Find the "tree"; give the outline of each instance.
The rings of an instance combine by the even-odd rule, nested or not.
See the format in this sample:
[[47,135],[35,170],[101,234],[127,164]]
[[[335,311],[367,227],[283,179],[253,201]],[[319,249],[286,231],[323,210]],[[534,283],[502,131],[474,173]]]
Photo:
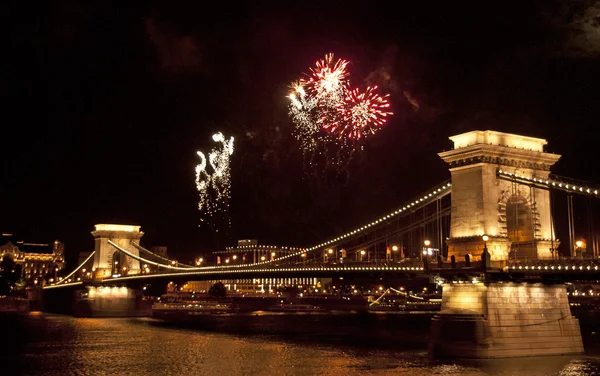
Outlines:
[[15,263],[12,257],[8,254],[4,254],[4,255],[1,262],[0,263],[0,268],[5,272],[12,273]]
[[22,264],[16,264],[14,267],[13,278],[15,282],[15,283],[20,280],[22,279]]
[[227,290],[225,286],[222,282],[217,282],[210,287],[208,293],[211,296],[217,298],[224,298],[227,294]]
[[3,283],[7,285],[9,291],[11,286],[14,286],[16,281],[13,270],[15,266],[14,258],[8,254],[4,254],[4,255],[0,264],[0,269],[2,269],[2,277]]
[[11,284],[13,277],[13,272],[12,270],[15,264],[13,258],[9,254],[5,254],[0,262],[0,295],[8,295],[11,289]]

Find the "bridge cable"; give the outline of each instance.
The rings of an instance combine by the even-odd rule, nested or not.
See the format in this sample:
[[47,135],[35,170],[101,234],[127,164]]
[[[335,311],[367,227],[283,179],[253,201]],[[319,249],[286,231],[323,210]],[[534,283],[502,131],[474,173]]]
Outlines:
[[60,281],[57,282],[53,285],[58,285],[62,283],[67,280],[84,266],[90,259],[95,253],[95,251],[93,251],[78,267]]
[[141,251],[145,252],[159,259],[164,260],[170,263],[174,261],[179,265],[181,265],[185,267],[192,267],[194,266],[178,262],[175,260],[171,260],[169,259],[156,254],[150,251],[138,244],[131,240],[131,244],[136,248]]

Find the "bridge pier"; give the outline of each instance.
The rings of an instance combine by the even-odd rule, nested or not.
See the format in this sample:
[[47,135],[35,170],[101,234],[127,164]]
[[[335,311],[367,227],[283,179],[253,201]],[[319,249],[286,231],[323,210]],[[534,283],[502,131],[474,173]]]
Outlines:
[[432,319],[429,349],[430,354],[435,357],[493,358],[575,354],[584,353],[583,344],[578,320],[571,315],[565,286],[521,283],[451,283],[443,285],[441,312]]
[[128,317],[151,316],[151,301],[144,301],[141,290],[122,286],[91,286],[75,291],[74,311],[74,315],[80,317]]

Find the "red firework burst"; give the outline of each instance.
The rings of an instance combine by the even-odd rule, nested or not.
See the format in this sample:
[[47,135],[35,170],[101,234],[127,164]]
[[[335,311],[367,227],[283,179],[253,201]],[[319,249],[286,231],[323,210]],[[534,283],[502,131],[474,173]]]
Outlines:
[[324,58],[316,62],[316,67],[311,69],[311,74],[307,82],[313,94],[322,101],[328,102],[333,106],[337,105],[337,102],[343,100],[344,93],[346,84],[345,80],[350,74],[345,70],[349,62],[341,59],[334,61],[334,53],[328,53]]
[[369,87],[362,93],[356,89],[347,91],[344,101],[340,103],[336,108],[339,120],[323,127],[333,133],[337,134],[340,139],[345,138],[358,139],[369,134],[373,134],[383,126],[387,120],[387,116],[394,114],[388,111],[390,105],[387,99],[388,95],[382,97],[376,93],[377,86]]

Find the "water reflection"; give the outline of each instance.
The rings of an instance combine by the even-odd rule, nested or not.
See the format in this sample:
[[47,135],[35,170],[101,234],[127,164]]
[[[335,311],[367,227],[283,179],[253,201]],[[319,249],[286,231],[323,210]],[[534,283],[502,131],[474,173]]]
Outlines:
[[[579,376],[600,374],[600,357],[593,355],[574,357],[556,357],[480,360],[454,360],[436,361],[429,359],[422,344],[411,349],[397,346],[376,347],[373,342],[378,338],[359,335],[363,343],[345,343],[342,338],[341,342],[321,341],[321,336],[326,339],[329,334],[317,329],[309,339],[283,335],[267,330],[258,335],[248,331],[238,331],[244,321],[232,320],[232,328],[227,327],[227,319],[219,323],[226,333],[214,327],[209,331],[199,328],[192,329],[167,326],[153,319],[86,319],[42,314],[38,315],[2,317],[3,324],[20,334],[9,348],[1,354],[3,365],[12,364],[17,374],[50,376],[57,375],[324,375],[338,376],[347,375],[399,375],[420,376],[443,375],[514,375],[540,376],[544,375]],[[245,320],[253,330],[268,327],[284,327],[289,324],[278,322],[280,316],[272,316],[266,321]],[[369,331],[368,327],[350,329],[351,319],[342,320],[342,330]],[[408,339],[399,330],[391,329],[398,345]],[[290,323],[299,320],[292,317]]]

